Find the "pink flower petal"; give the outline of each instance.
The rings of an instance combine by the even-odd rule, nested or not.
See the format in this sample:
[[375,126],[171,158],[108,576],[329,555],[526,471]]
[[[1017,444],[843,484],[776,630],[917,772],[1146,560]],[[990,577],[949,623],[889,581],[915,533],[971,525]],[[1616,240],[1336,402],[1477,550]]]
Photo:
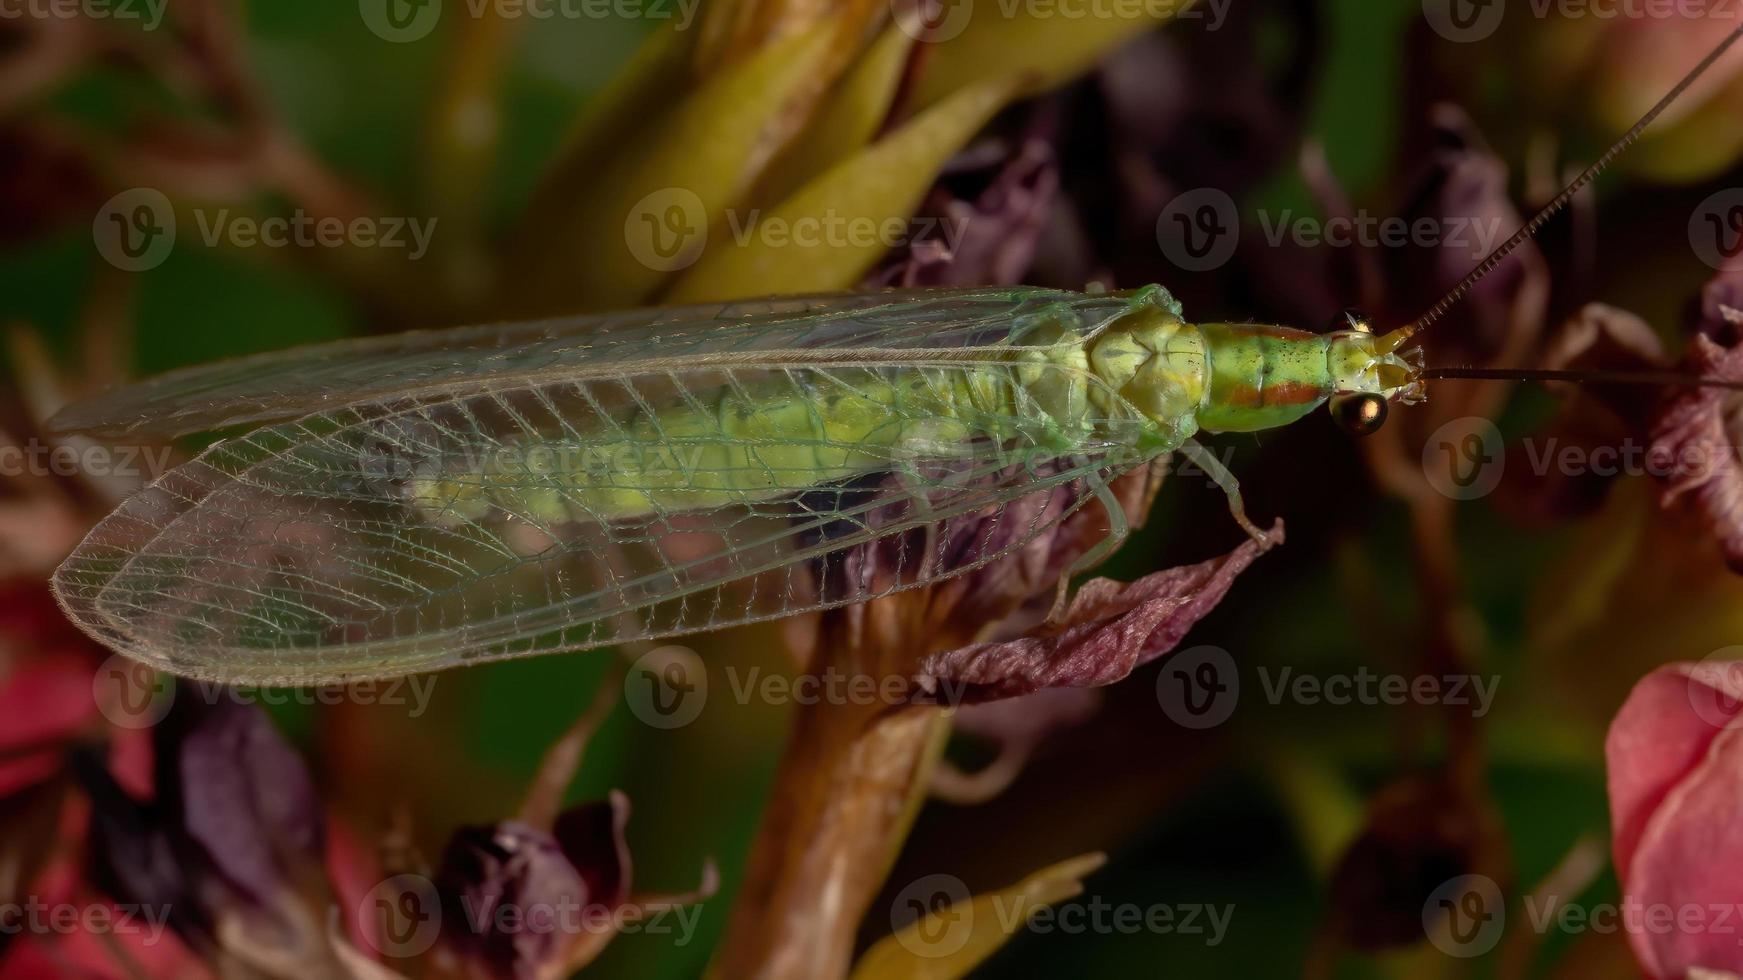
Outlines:
[[1643,968],[1654,977],[1682,977],[1692,968],[1743,970],[1743,925],[1718,922],[1716,909],[1743,907],[1743,822],[1735,818],[1743,796],[1743,663],[1713,662],[1664,666],[1639,682],[1612,724],[1606,743],[1615,856],[1624,889],[1623,924]]

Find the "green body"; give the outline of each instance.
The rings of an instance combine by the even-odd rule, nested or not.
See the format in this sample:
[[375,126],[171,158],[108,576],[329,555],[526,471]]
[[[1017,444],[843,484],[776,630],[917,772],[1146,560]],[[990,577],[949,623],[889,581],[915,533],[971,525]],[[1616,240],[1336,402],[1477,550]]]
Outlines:
[[959,363],[943,366],[888,363],[834,368],[825,382],[777,373],[717,386],[706,401],[675,397],[656,410],[643,403],[621,414],[612,427],[529,446],[483,464],[429,475],[413,484],[418,505],[456,520],[476,520],[506,501],[547,521],[628,519],[771,499],[902,465],[903,460],[981,451],[1017,440],[1063,456],[1119,441],[1144,458],[1172,451],[1200,430],[1246,432],[1285,426],[1315,409],[1349,380],[1349,334],[1314,334],[1276,326],[1186,323],[1164,292],[1146,290],[1133,293],[1123,312],[1092,326],[1081,309],[1063,304],[1042,323],[1029,325],[1024,346],[965,351]]

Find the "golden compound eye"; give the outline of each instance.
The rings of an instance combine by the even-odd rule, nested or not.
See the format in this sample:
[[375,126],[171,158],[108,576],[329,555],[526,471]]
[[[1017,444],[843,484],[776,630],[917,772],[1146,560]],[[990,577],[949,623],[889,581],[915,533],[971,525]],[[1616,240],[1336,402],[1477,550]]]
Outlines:
[[1370,334],[1374,332],[1371,320],[1365,312],[1356,308],[1346,308],[1333,316],[1328,329],[1332,331],[1355,331]]
[[1345,431],[1355,436],[1366,436],[1378,431],[1385,421],[1388,411],[1388,401],[1380,394],[1365,393],[1334,396],[1329,403],[1329,409],[1336,424]]

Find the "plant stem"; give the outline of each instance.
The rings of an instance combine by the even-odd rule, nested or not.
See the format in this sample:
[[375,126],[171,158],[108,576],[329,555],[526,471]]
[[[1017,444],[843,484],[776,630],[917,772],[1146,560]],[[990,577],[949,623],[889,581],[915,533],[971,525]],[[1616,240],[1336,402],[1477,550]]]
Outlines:
[[850,706],[821,699],[800,708],[750,860],[725,942],[711,967],[712,977],[819,978],[844,976],[849,968],[857,929],[912,821],[949,724],[946,710],[929,706]]

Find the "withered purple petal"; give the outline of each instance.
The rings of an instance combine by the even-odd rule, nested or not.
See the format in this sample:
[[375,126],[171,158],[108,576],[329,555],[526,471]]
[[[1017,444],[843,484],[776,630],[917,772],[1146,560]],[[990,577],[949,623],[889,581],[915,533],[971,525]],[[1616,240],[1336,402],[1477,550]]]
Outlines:
[[553,966],[566,961],[568,948],[576,938],[575,923],[531,923],[526,915],[554,915],[561,909],[585,909],[594,903],[587,885],[551,834],[515,820],[494,825],[465,828],[456,833],[448,845],[436,881],[443,904],[442,930],[444,939],[453,951],[476,960],[477,972],[491,976],[536,977],[549,975]]
[[211,941],[212,916],[195,901],[190,868],[178,858],[158,808],[135,800],[119,785],[100,752],[80,748],[72,753],[72,771],[92,803],[88,853],[93,881],[114,899],[144,907],[169,909],[168,924],[179,936],[197,946]]
[[585,882],[594,902],[614,908],[628,900],[631,882],[631,856],[624,830],[631,812],[628,796],[613,790],[607,800],[580,805],[564,812],[556,819],[553,833],[563,853]]
[[906,255],[872,278],[875,285],[914,286],[942,286],[1008,284],[1021,281],[1029,267],[1052,208],[1060,179],[1051,149],[1040,140],[1028,140],[1002,164],[988,186],[970,202],[951,192],[946,181],[934,189],[923,211],[938,222],[938,230],[913,242]]
[[318,867],[324,850],[323,817],[318,795],[306,766],[261,709],[225,698],[204,709],[183,735],[175,754],[162,757],[167,764],[171,759],[180,784],[176,793],[186,834],[203,848],[227,879],[262,904],[270,903],[292,888],[292,881],[310,867]]
[[[1668,507],[1687,496],[1706,522],[1733,570],[1743,573],[1743,470],[1735,447],[1743,444],[1743,419],[1737,411],[1737,393],[1708,388],[1688,388],[1665,403],[1656,416],[1652,429],[1652,458],[1656,472],[1666,473],[1660,502]],[[1696,334],[1685,362],[1688,373],[1729,381],[1743,381],[1743,346],[1725,347],[1702,334]]]
[[[614,790],[607,800],[576,806],[558,815],[551,833],[517,820],[460,830],[451,840],[436,881],[444,905],[443,932],[450,949],[473,960],[474,972],[490,976],[545,977],[572,969],[577,959],[597,950],[613,929],[613,917],[628,900],[631,874],[630,854],[624,832],[630,809],[627,796]],[[547,921],[532,921],[528,916],[544,917]]]
[[1743,275],[1728,271],[1720,274],[1706,284],[1701,295],[1701,319],[1698,325],[1698,331],[1726,347],[1736,346],[1743,337],[1743,329],[1739,328],[1736,315],[1728,311],[1743,310]]
[[[923,700],[944,697],[964,704],[1013,697],[1052,687],[1093,687],[1113,683],[1127,676],[1133,669],[1173,649],[1193,625],[1219,603],[1235,579],[1265,548],[1250,540],[1222,558],[1158,572],[1130,584],[1100,578],[1085,584],[1068,606],[1060,629],[1049,634],[967,646],[924,658],[912,682]],[[1272,545],[1283,540],[1281,523],[1272,530]]]
[[216,922],[227,919],[263,929],[258,935],[281,931],[286,943],[295,944],[294,928],[281,917],[285,901],[322,868],[324,827],[319,800],[300,757],[285,743],[263,711],[232,699],[206,700],[191,686],[182,687],[171,712],[155,730],[156,798],[148,803],[135,800],[121,788],[100,759],[84,757],[76,765],[80,780],[93,801],[90,856],[95,879],[117,900],[170,908],[169,925],[197,948],[217,942]]

